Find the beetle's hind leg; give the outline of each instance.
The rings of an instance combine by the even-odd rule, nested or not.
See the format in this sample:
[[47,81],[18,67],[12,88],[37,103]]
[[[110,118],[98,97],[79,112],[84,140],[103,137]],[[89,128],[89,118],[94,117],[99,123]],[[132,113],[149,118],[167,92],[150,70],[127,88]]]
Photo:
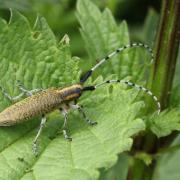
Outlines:
[[39,137],[46,122],[46,118],[45,115],[42,115],[42,117],[39,129],[37,134],[33,142],[33,153],[37,156],[38,155],[38,151],[37,142]]
[[0,90],[5,97],[10,101],[12,102],[16,102],[21,99],[24,95],[28,96],[32,96],[33,94],[37,92],[42,91],[42,89],[38,89],[28,90],[19,82],[21,81],[17,81],[17,84],[16,85],[21,92],[20,94],[14,97],[13,97],[7,93],[5,89],[1,86],[0,85]]
[[17,96],[13,97],[8,94],[5,89],[0,86],[0,89],[2,93],[9,101],[14,102],[18,101],[24,94],[23,92],[21,93]]
[[85,121],[86,122],[91,125],[95,125],[98,123],[96,122],[91,120],[87,117],[85,112],[83,108],[83,106],[76,104],[70,104],[70,106],[72,109],[76,109],[82,114],[83,118]]
[[68,113],[67,110],[64,108],[60,108],[60,110],[64,117],[63,131],[64,138],[70,141],[72,141],[72,138],[68,136],[67,131],[67,125],[68,115],[67,117]]
[[28,96],[32,96],[33,94],[38,92],[41,91],[42,91],[42,89],[38,89],[28,90],[24,87],[20,81],[18,79],[17,84],[17,86],[19,90],[23,93],[24,93],[24,95]]

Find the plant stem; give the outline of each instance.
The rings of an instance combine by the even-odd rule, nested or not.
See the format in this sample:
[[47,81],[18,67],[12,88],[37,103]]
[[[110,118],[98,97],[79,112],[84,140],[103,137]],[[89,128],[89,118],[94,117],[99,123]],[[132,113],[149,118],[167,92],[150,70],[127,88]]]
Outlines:
[[[163,110],[167,107],[168,107],[169,99],[171,91],[173,78],[174,75],[176,62],[178,51],[180,39],[180,0],[163,0],[162,3],[162,8],[160,18],[160,23],[155,44],[155,61],[150,78],[149,84],[150,88],[159,99]],[[145,138],[144,145],[144,149],[148,152],[156,152],[157,148],[157,139],[152,136],[152,134],[147,134]],[[154,102],[148,102],[150,111],[154,108],[152,104]]]
[[[162,0],[162,7],[160,17],[160,21],[155,44],[155,62],[151,72],[150,79],[148,85],[154,94],[158,97],[163,110],[168,107],[169,99],[171,92],[173,78],[175,70],[176,60],[178,52],[180,37],[180,0]],[[153,133],[147,133],[145,137],[138,139],[141,143],[140,149],[145,151],[149,153],[156,153],[158,145],[158,141],[156,137],[151,134]],[[141,171],[140,177],[145,177],[150,180],[152,177],[154,168],[156,163],[154,162],[149,168],[145,164],[140,167]],[[148,102],[149,108],[149,112],[154,111],[154,102],[150,101]],[[134,172],[133,174],[132,178],[134,176]]]
[[[149,86],[152,91],[159,98],[162,108],[163,109],[167,107],[169,102],[169,98],[171,93],[172,83],[175,70],[176,61],[178,52],[180,37],[180,0],[163,0],[162,3],[162,8],[160,18],[160,23],[155,44],[155,61],[154,66],[152,69],[151,75],[150,77]],[[152,108],[152,104],[150,103],[150,104]]]

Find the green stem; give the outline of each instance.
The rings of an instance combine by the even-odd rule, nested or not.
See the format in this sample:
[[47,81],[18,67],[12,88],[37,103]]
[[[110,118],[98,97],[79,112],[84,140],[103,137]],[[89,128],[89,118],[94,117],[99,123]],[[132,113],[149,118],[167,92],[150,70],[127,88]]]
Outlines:
[[[163,0],[162,3],[162,8],[160,18],[160,23],[155,44],[155,61],[150,78],[149,84],[150,88],[159,99],[163,110],[164,109],[168,106],[168,105],[171,92],[173,77],[174,75],[176,62],[178,51],[180,39],[180,0]],[[144,145],[144,149],[148,152],[156,151],[157,143],[157,139],[152,136],[152,134],[148,134],[145,138]],[[150,111],[154,108],[152,104],[154,102],[148,102]]]
[[176,61],[178,52],[180,36],[180,0],[163,0],[162,3],[162,7],[160,19],[160,23],[155,44],[155,61],[150,78],[149,85],[150,89],[157,95],[160,101],[162,108],[163,109],[167,107],[169,102],[169,98],[171,93],[172,83],[175,70]]
[[[157,97],[158,97],[163,110],[168,107],[169,99],[171,92],[173,78],[175,70],[176,60],[178,52],[180,36],[180,0],[162,0],[162,7],[160,17],[160,21],[155,44],[155,62],[151,72],[150,78],[148,86]],[[158,142],[157,138],[150,133],[147,133],[145,137],[141,139],[141,148],[145,151],[149,153],[153,153],[157,152],[157,146]],[[155,162],[149,167],[142,163],[140,177],[146,177],[146,179],[151,179],[155,166]],[[149,111],[154,111],[154,102],[149,102]]]

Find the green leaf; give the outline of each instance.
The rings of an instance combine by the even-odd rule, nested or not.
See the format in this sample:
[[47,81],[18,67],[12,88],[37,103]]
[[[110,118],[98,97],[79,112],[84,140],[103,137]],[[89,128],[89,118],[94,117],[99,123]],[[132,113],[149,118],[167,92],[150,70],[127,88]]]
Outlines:
[[[27,88],[31,89],[40,87],[45,88],[53,86],[58,86],[72,82],[77,81],[78,74],[77,69],[78,67],[77,62],[70,58],[69,45],[61,45],[58,47],[54,36],[43,17],[39,17],[33,30],[31,30],[30,26],[26,18],[14,11],[11,17],[10,24],[8,24],[2,19],[0,19],[0,37],[1,41],[0,46],[1,53],[0,58],[1,63],[0,64],[0,77],[1,75],[0,85],[12,96],[19,94],[18,90],[15,86],[16,80],[20,80]],[[0,149],[3,149],[5,144],[7,146],[17,139],[25,133],[26,133],[36,125],[37,125],[37,122],[32,123],[28,123],[22,128],[24,126],[13,127],[12,130],[8,128],[7,130],[2,129],[3,133],[2,137],[6,137],[5,139],[0,141],[2,145]],[[0,99],[0,109],[1,111],[10,104],[1,94]],[[69,71],[73,66],[73,72]],[[60,51],[61,48],[64,51]],[[64,69],[61,71],[58,69]]]
[[[172,148],[172,149],[173,150],[166,153],[167,154],[162,154],[160,158],[158,159],[157,163],[153,176],[152,180],[170,180],[168,179],[175,180],[179,180],[180,178],[180,174],[179,170],[180,164],[180,135],[178,135],[169,148]],[[175,148],[172,147],[177,147]]]
[[161,113],[160,114],[159,116],[155,115],[157,116],[152,115],[147,121],[147,127],[151,129],[151,131],[159,137],[163,137],[169,135],[172,131],[177,130],[179,131],[180,129],[180,109],[178,108],[177,108],[170,110],[166,110]]
[[145,42],[148,42],[153,48],[153,43],[155,39],[156,31],[158,25],[159,17],[156,11],[155,10],[150,8],[148,11],[147,16],[145,20],[145,22],[143,26],[143,30],[141,29],[139,33],[140,33],[141,37],[142,35],[143,32],[143,38]]
[[[0,127],[0,179],[10,180],[19,179],[76,179],[97,179],[99,175],[98,168],[108,168],[115,164],[118,154],[131,148],[133,141],[131,137],[146,128],[143,121],[136,117],[144,103],[135,101],[138,93],[135,89],[128,90],[123,86],[115,85],[110,88],[106,86],[98,89],[94,92],[84,94],[80,101],[85,107],[88,117],[98,122],[97,126],[91,127],[85,123],[78,112],[70,113],[68,124],[73,142],[66,141],[62,135],[61,128],[63,121],[63,117],[59,116],[59,112],[50,114],[48,118],[47,126],[43,130],[39,146],[39,155],[36,159],[32,152],[32,142],[37,132],[37,125],[41,122],[37,119],[22,124],[11,127]],[[36,22],[34,28],[30,26],[27,19],[16,11],[13,11],[10,23],[6,23],[3,19],[0,19],[0,48],[1,52],[0,57],[1,78],[0,83],[8,93],[13,96],[19,93],[15,85],[18,79],[29,89],[38,88],[45,88],[53,86],[60,87],[78,82],[79,76],[78,63],[76,58],[71,58],[67,36],[58,44],[44,17],[39,17]],[[0,94],[0,109],[2,110],[11,104]],[[102,76],[92,83],[96,84],[103,81]]]
[[[60,86],[74,82],[75,82],[79,79],[78,66],[77,61],[71,58],[70,52],[68,44],[57,43],[55,37],[49,28],[44,18],[40,16],[37,20],[35,25],[32,31],[26,18],[16,12],[14,12],[9,25],[2,19],[0,19],[1,28],[0,30],[1,36],[0,34],[1,42],[0,46],[1,52],[1,62],[0,67],[1,84],[12,96],[17,94],[17,88],[13,88],[13,85],[15,85],[17,79],[21,81],[27,88],[38,88],[40,87],[45,88],[53,86]],[[1,109],[3,106],[1,101],[0,101]]]
[[[99,60],[118,48],[123,46],[129,44],[130,40],[129,37],[128,28],[126,22],[124,21],[119,25],[117,25],[109,9],[106,9],[101,13],[99,9],[90,1],[78,0],[77,7],[77,16],[79,21],[81,25],[81,33],[85,43],[86,48],[90,58],[91,65],[96,63],[97,59]],[[132,48],[134,49],[124,51],[124,52],[117,56],[113,57],[114,58],[99,69],[101,70],[97,70],[97,74],[101,74],[105,76],[112,74],[117,74],[119,78],[123,78],[127,76],[132,76],[133,79],[137,81],[143,78],[145,74],[144,72],[147,70],[147,66],[150,62],[150,58],[145,58],[147,53],[146,50],[139,48]]]

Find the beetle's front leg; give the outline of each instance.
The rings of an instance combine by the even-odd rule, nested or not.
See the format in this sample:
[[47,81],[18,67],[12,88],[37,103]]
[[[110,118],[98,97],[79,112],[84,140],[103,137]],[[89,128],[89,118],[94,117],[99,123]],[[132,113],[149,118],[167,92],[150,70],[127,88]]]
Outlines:
[[85,112],[82,106],[81,106],[77,104],[70,104],[70,106],[72,109],[76,109],[82,114],[83,118],[88,124],[92,125],[96,125],[98,123],[96,122],[91,120],[87,117]]
[[45,115],[42,115],[42,117],[39,129],[37,134],[33,142],[33,152],[37,157],[38,153],[37,141],[39,137],[46,122],[46,118]]
[[66,109],[64,108],[60,108],[60,110],[64,117],[63,131],[64,138],[70,141],[72,141],[72,138],[68,136],[67,131],[67,125],[68,117],[68,113]]

